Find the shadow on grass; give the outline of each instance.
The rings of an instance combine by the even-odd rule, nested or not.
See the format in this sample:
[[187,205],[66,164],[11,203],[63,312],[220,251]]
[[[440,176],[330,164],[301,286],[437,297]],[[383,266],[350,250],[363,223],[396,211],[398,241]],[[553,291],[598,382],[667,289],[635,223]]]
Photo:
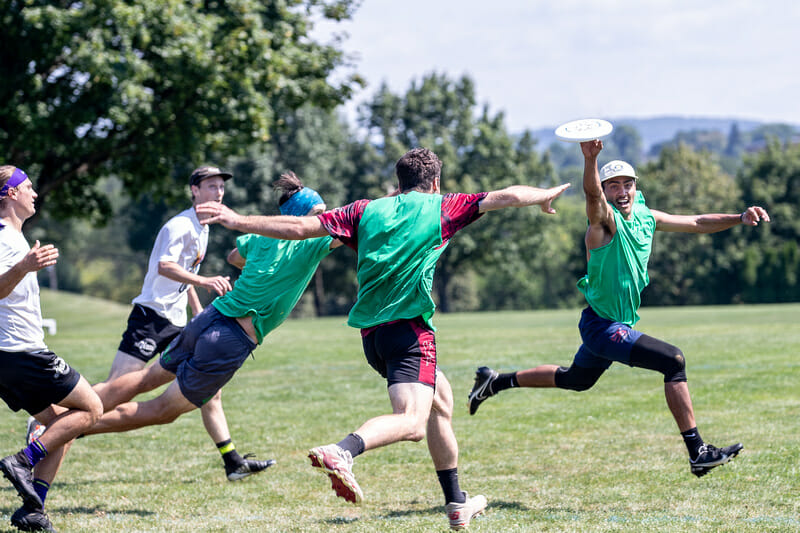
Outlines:
[[[411,509],[399,511],[393,511],[384,515],[385,518],[399,518],[414,515],[436,515],[445,513],[445,505],[433,506],[426,509]],[[508,501],[489,501],[486,510],[488,512],[495,510],[510,510],[523,512],[532,510],[528,507],[518,502]]]

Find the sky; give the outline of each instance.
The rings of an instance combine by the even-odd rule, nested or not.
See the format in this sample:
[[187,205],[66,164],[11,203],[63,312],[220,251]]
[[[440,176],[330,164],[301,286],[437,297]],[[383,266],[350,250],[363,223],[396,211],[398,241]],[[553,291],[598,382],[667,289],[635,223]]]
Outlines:
[[492,114],[503,112],[510,132],[549,127],[577,118],[649,118],[663,116],[731,118],[800,124],[800,2],[792,0],[363,0],[350,22],[318,25],[314,35],[325,41],[333,31],[348,34],[342,45],[369,86],[358,93],[346,111],[353,120],[355,105],[368,99],[384,81],[395,94],[404,94],[412,82],[434,71],[455,80],[467,74],[475,83],[479,107],[487,103]]

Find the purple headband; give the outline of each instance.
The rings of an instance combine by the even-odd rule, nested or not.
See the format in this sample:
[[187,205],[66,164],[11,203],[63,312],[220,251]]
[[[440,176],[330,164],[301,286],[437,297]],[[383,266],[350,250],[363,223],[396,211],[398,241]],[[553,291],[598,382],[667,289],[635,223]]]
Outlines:
[[16,167],[11,176],[8,180],[3,186],[0,190],[0,198],[7,196],[9,189],[13,188],[19,185],[28,179],[27,173]]

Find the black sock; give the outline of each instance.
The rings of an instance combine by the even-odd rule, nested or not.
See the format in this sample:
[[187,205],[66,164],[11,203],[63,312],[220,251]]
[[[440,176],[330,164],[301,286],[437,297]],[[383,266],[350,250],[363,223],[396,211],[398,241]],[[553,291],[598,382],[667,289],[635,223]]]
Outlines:
[[443,491],[445,499],[445,503],[464,503],[466,500],[465,494],[460,489],[459,485],[457,468],[436,471],[440,485]]
[[354,433],[350,433],[341,441],[337,445],[341,448],[350,452],[351,456],[354,458],[364,452],[365,445],[363,439],[358,435]]
[[489,387],[489,391],[493,394],[496,394],[501,391],[519,386],[517,380],[516,376],[516,372],[513,373],[503,373],[498,375],[494,382],[493,381]]
[[238,466],[243,462],[243,458],[236,451],[231,439],[216,443],[216,445],[222,456],[226,468],[232,468]]
[[691,460],[695,460],[699,454],[699,449],[704,443],[696,427],[695,427],[681,433],[688,451]]

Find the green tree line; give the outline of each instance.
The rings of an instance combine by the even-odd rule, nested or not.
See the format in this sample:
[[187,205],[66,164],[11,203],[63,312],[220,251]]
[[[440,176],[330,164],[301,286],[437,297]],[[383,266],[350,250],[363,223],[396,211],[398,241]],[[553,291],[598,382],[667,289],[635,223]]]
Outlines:
[[[394,186],[393,163],[409,146],[428,146],[443,158],[443,191],[477,192],[519,183],[544,187],[571,180],[574,188],[556,202],[557,216],[547,216],[535,209],[518,209],[491,213],[458,234],[438,265],[434,291],[440,308],[447,311],[556,308],[583,304],[574,282],[585,272],[584,234],[586,223],[580,180],[571,169],[555,169],[548,151],[540,155],[530,134],[513,135],[505,128],[503,115],[476,104],[472,81],[467,77],[452,79],[434,72],[412,83],[404,94],[394,94],[385,86],[361,109],[358,129],[349,125],[334,112],[307,105],[287,115],[268,142],[253,143],[245,153],[222,162],[236,175],[228,184],[225,202],[242,213],[277,214],[277,202],[270,185],[279,174],[291,169],[322,194],[331,208],[364,197],[380,197]],[[651,285],[643,294],[645,305],[668,305],[798,301],[800,265],[798,207],[800,203],[800,146],[772,140],[761,152],[744,155],[736,175],[727,174],[709,153],[681,144],[665,147],[656,158],[639,164],[640,187],[651,206],[671,213],[738,212],[755,203],[766,207],[774,220],[755,228],[741,226],[713,235],[658,233],[650,263]],[[149,250],[160,224],[190,201],[171,205],[152,193],[133,200],[119,193],[119,179],[104,180],[117,214],[106,228],[98,229],[83,221],[56,222],[49,217],[35,229],[60,246],[64,255],[58,267],[61,288],[128,302],[139,291]],[[355,254],[344,247],[325,260],[301,307],[300,313],[341,314],[347,312],[357,293],[353,269]],[[214,227],[203,272],[237,274],[223,263],[225,255],[234,244],[236,235],[220,227]],[[611,138],[601,160],[620,156]],[[564,145],[578,154],[578,145]],[[185,181],[177,187],[186,192]]]
[[[584,234],[586,223],[580,182],[581,156],[577,145],[557,144],[542,152],[531,132],[509,133],[503,115],[476,101],[474,82],[467,76],[455,79],[436,72],[423,75],[398,94],[383,86],[359,109],[357,125],[341,119],[339,108],[362,82],[358,75],[332,76],[349,61],[335,42],[320,44],[309,37],[314,19],[348,19],[357,2],[348,0],[217,1],[149,0],[133,3],[116,0],[69,2],[11,0],[0,7],[7,34],[0,52],[0,145],[6,161],[29,170],[40,193],[38,218],[29,227],[28,236],[57,244],[62,254],[57,268],[43,279],[44,284],[124,302],[137,295],[156,233],[167,218],[189,205],[187,179],[192,167],[211,162],[228,168],[236,175],[228,184],[225,202],[242,213],[278,213],[271,184],[281,173],[292,169],[333,207],[361,198],[379,198],[394,186],[393,165],[400,155],[413,146],[429,146],[443,159],[443,191],[477,192],[519,183],[544,187],[570,180],[574,188],[556,203],[558,215],[549,217],[532,208],[490,213],[460,233],[440,260],[434,290],[440,309],[447,311],[555,308],[583,304],[574,282],[585,272]],[[683,137],[645,156],[637,130],[625,125],[608,137],[600,162],[622,157],[637,165],[641,188],[652,207],[673,213],[737,212],[752,204],[764,205],[772,215],[773,223],[702,236],[658,234],[651,262],[651,287],[644,292],[645,305],[800,301],[797,209],[800,204],[800,147],[785,137],[765,135],[766,143],[757,153],[745,152],[741,136],[725,144],[724,157]],[[344,314],[355,299],[354,253],[343,248],[324,260],[299,313]],[[237,273],[223,262],[237,235],[214,226],[202,273]]]

